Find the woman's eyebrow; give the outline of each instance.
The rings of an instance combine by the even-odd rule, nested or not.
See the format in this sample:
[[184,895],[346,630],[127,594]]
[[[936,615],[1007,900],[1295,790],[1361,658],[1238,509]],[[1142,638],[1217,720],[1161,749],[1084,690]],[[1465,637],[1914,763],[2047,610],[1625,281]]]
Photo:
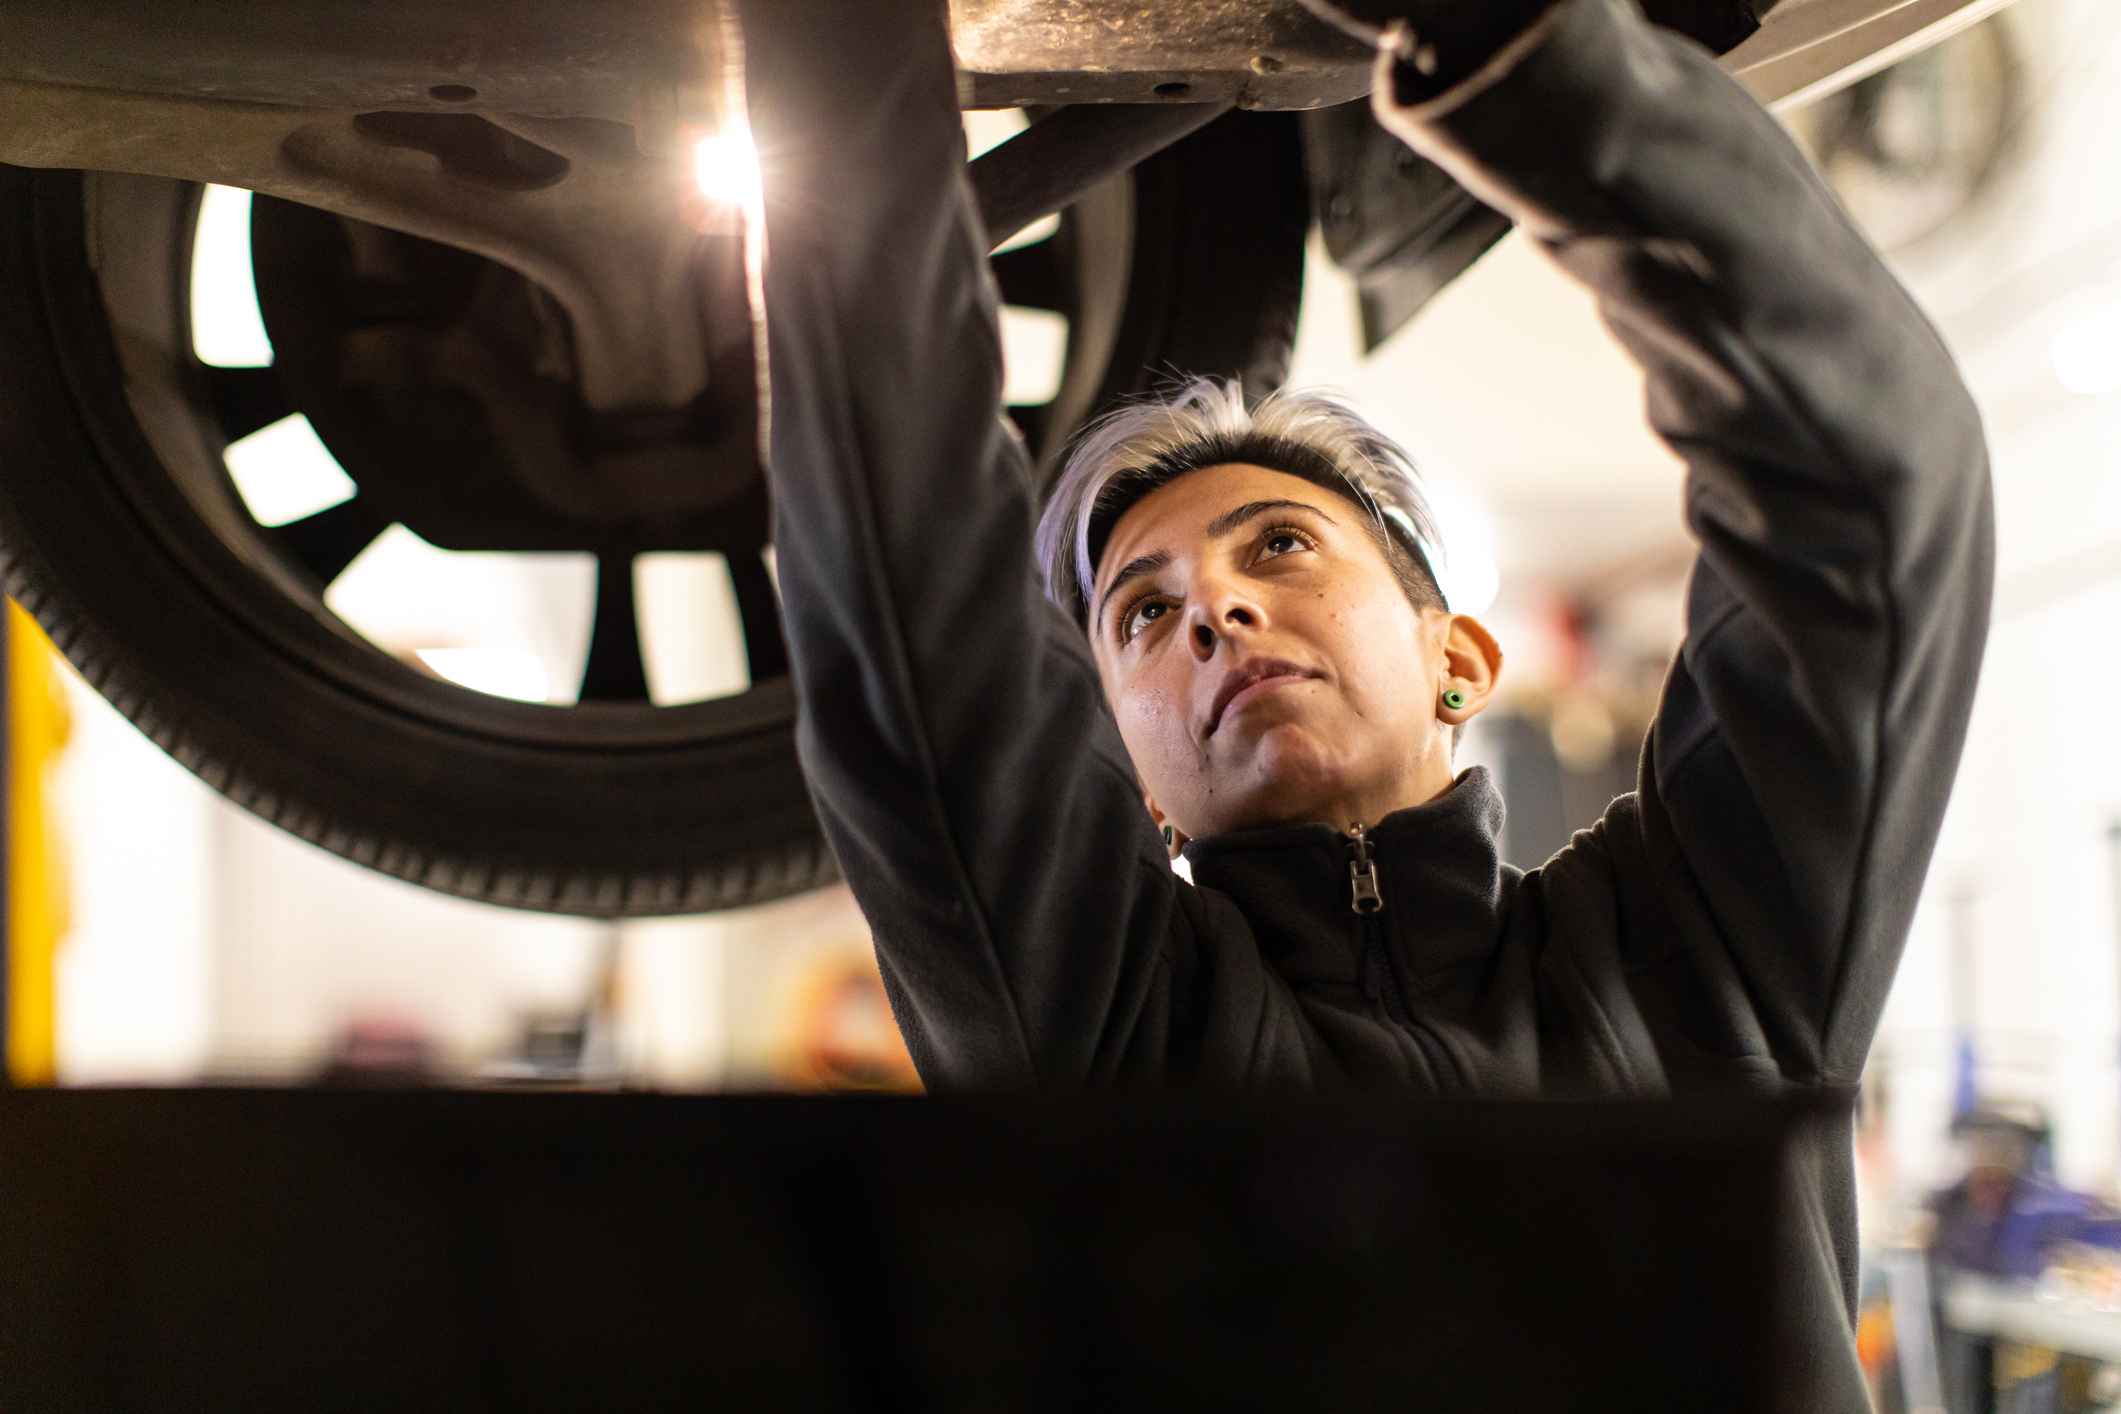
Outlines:
[[1218,538],[1259,516],[1275,510],[1296,509],[1310,512],[1329,524],[1338,525],[1333,519],[1313,505],[1284,498],[1248,502],[1220,515],[1208,523],[1204,533],[1209,538]]
[[1168,551],[1158,551],[1136,557],[1121,568],[1099,598],[1092,622],[1102,622],[1104,611],[1115,593],[1130,581],[1157,572],[1170,563],[1172,556]]
[[[1251,520],[1275,510],[1295,509],[1309,512],[1332,526],[1339,523],[1314,505],[1283,498],[1249,501],[1220,515],[1207,524],[1203,532],[1209,538],[1220,538]],[[1114,594],[1128,582],[1160,570],[1170,563],[1172,556],[1169,551],[1157,551],[1136,557],[1121,568],[1099,598],[1092,618],[1093,622],[1102,622],[1104,611]]]

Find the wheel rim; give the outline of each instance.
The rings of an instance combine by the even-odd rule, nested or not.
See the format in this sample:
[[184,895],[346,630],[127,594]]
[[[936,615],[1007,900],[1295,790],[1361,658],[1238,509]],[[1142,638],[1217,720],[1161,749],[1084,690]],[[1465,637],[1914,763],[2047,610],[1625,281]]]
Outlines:
[[[85,180],[87,232],[127,382],[127,399],[163,472],[161,486],[136,481],[127,490],[175,550],[186,535],[167,528],[173,518],[196,521],[223,564],[195,566],[229,608],[280,651],[354,692],[444,728],[557,747],[650,748],[785,728],[794,711],[764,535],[764,501],[737,510],[758,534],[748,553],[726,554],[734,608],[751,661],[745,686],[729,695],[672,703],[650,699],[634,570],[644,547],[614,544],[598,555],[593,606],[576,702],[549,704],[517,701],[459,685],[410,666],[348,622],[326,602],[331,585],[388,527],[401,523],[388,498],[374,497],[355,466],[344,466],[355,491],[340,502],[281,525],[262,524],[231,474],[227,448],[295,413],[311,415],[284,368],[211,365],[193,355],[189,324],[190,250],[200,188],[161,179],[87,173]],[[1124,178],[1089,196],[1049,240],[999,254],[994,268],[1005,302],[1065,315],[1068,323],[1064,376],[1050,403],[1010,408],[1034,450],[1050,453],[1087,411],[1104,379],[1125,296],[1132,207]]]

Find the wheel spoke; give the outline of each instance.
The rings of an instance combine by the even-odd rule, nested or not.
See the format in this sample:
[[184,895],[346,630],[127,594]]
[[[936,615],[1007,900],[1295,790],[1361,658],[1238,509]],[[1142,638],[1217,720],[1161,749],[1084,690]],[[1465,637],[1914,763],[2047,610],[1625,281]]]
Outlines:
[[590,647],[579,694],[579,701],[649,701],[649,692],[639,631],[631,554],[609,553],[599,556],[596,601]]
[[391,521],[357,496],[324,510],[273,529],[268,532],[323,585],[329,587],[364,549],[387,529]]
[[1067,308],[1062,269],[1055,241],[1050,240],[996,254],[991,259],[991,264],[1004,304],[1065,313]]
[[270,367],[211,367],[207,369],[209,390],[215,414],[227,442],[233,443],[296,411],[288,397],[278,372]]
[[750,678],[753,685],[788,674],[788,662],[777,597],[761,552],[732,552],[728,557],[729,572],[738,605],[746,647]]

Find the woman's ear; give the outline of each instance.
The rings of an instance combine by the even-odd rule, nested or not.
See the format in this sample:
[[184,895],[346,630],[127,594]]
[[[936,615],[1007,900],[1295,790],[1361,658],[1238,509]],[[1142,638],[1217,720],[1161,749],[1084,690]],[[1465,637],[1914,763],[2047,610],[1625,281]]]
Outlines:
[[1442,675],[1437,687],[1437,719],[1453,726],[1462,726],[1483,711],[1495,693],[1503,668],[1503,653],[1486,627],[1470,615],[1454,614],[1447,619],[1442,648]]
[[1168,854],[1175,860],[1190,838],[1175,827],[1158,807],[1153,798],[1145,792],[1143,798],[1150,815],[1161,831]]

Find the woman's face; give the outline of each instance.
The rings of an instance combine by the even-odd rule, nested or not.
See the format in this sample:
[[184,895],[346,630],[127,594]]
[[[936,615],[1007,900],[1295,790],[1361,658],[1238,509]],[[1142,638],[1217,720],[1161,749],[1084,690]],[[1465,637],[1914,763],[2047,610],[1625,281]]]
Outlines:
[[[1343,828],[1431,798],[1451,784],[1450,731],[1484,705],[1500,662],[1492,641],[1473,620],[1410,604],[1355,503],[1297,476],[1237,463],[1188,473],[1143,498],[1121,517],[1104,551],[1092,598],[1090,630],[1100,676],[1153,813],[1189,838],[1260,824],[1318,819]],[[1464,708],[1444,709],[1439,694],[1450,686],[1467,693]]]

